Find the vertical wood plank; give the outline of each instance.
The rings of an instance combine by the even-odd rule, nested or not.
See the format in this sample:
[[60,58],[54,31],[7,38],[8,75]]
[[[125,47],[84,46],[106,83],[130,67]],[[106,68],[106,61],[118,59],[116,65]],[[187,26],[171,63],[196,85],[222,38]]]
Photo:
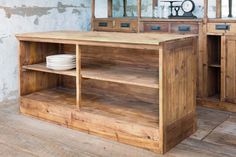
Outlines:
[[208,0],[204,0],[204,19],[207,20],[208,16]]
[[76,44],[76,105],[78,109],[80,108],[81,96],[81,49],[80,45]]
[[110,19],[113,15],[112,14],[112,8],[113,10],[112,5],[112,0],[108,0],[108,16]]
[[141,18],[141,14],[142,6],[142,0],[137,0],[138,8],[138,18]]
[[202,36],[199,36],[200,43],[201,42],[203,43],[202,48],[203,52],[202,53],[202,57],[198,60],[202,59],[202,65],[200,65],[202,68],[202,77],[201,75],[202,80],[198,83],[202,83],[198,85],[203,86],[198,88],[200,88],[200,96],[203,97],[207,97],[208,95],[207,83],[208,77],[208,54],[207,50],[208,48],[207,37],[206,32],[207,34],[207,25],[205,22],[203,25]]
[[154,12],[155,7],[158,6],[158,0],[152,0],[152,4],[153,12]]
[[22,96],[22,89],[21,85],[22,73],[22,69],[23,61],[22,61],[24,49],[24,42],[23,41],[19,41],[18,52],[19,50],[18,55],[18,63],[19,67],[18,65],[19,75],[18,83],[19,89],[19,97]]
[[227,40],[227,65],[226,70],[227,68],[227,74],[226,79],[227,79],[226,83],[227,85],[226,89],[227,93],[227,99],[231,99],[234,98],[235,94],[234,87],[235,89],[234,85],[235,87],[234,81],[235,77],[235,73],[234,69],[235,71],[234,64],[235,60],[234,45],[234,41],[230,40]]
[[91,3],[92,16],[91,21],[91,30],[94,31],[94,27],[95,13],[95,0],[92,0]]
[[226,44],[225,46],[226,42],[226,38],[225,36],[221,36],[221,86],[220,93],[221,93],[220,97],[221,101],[224,101],[226,95],[225,94],[226,90],[225,92],[225,85],[226,81],[225,83],[226,75],[225,67],[226,65]]
[[163,107],[164,101],[163,96],[164,94],[162,88],[163,90],[163,76],[164,78],[163,73],[164,66],[163,64],[163,46],[161,46],[162,48],[159,49],[159,90],[160,88],[159,93],[159,131],[160,135],[159,140],[160,138],[160,145],[159,143],[160,150],[163,155],[164,151],[164,138],[165,134],[164,133],[165,127],[164,123],[165,125],[164,113],[165,113],[164,109],[166,108]]
[[138,31],[136,32],[140,33],[140,29],[141,23],[140,21],[142,12],[142,0],[137,0],[138,7],[137,5],[138,9],[137,7],[138,11]]
[[226,101],[233,103],[236,103],[236,62],[235,64],[236,56],[235,50],[236,48],[236,37],[232,36],[227,36],[226,39],[226,68],[225,66],[226,74],[226,81],[225,88]]
[[221,18],[221,0],[216,0],[216,18]]

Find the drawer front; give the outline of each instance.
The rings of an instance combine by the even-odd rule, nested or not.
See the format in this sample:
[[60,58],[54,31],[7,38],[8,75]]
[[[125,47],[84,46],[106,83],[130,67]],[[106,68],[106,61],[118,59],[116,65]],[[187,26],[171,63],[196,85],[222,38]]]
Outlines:
[[226,31],[226,34],[229,34],[236,35],[236,23],[227,23],[225,24],[229,27]]
[[228,30],[230,29],[230,25],[229,25],[225,23],[208,23],[207,28],[207,32],[210,33],[224,33]]
[[110,21],[106,20],[98,20],[94,21],[94,30],[99,31],[112,31],[113,27],[113,22],[111,19]]
[[142,32],[159,32],[168,33],[169,31],[169,24],[167,23],[157,23],[154,22],[150,23],[143,23],[143,28]]
[[199,25],[197,24],[182,23],[176,24],[177,23],[172,23],[171,26],[171,32],[173,33],[188,34],[198,34],[199,32]]
[[119,20],[115,20],[115,31],[122,32],[136,32],[138,31],[137,27],[138,29],[138,24],[137,20],[121,20],[117,19]]

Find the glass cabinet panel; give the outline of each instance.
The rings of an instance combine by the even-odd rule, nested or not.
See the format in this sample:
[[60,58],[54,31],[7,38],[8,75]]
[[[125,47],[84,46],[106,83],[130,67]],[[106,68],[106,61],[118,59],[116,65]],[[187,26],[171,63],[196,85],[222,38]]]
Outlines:
[[[236,18],[236,8],[233,6],[236,6],[236,0],[221,0],[221,4],[217,3],[217,0],[208,0],[208,18],[228,18]],[[219,13],[218,17],[217,16],[217,8],[220,8],[221,12],[221,16],[220,13]]]
[[[172,3],[172,12],[171,9],[171,3],[164,0],[142,0],[142,14],[141,12],[142,17],[146,17],[161,18],[169,18],[169,17],[171,14],[171,12],[173,16],[183,16],[184,13],[181,6],[184,0],[178,0]],[[204,16],[204,0],[193,0],[195,7],[192,14],[198,18],[203,18]]]
[[95,0],[95,18],[108,18],[108,5],[107,0]]
[[235,9],[236,4],[236,0],[222,0],[221,8],[222,12],[221,11],[222,15],[221,14],[222,18],[235,18],[236,16],[236,7]]
[[153,5],[153,0],[142,0],[141,5],[141,16],[144,17],[154,17],[154,9],[153,11],[154,5],[153,7],[154,3]]
[[112,5],[112,11],[113,17],[137,17],[137,10],[138,6],[137,4],[137,0],[113,0]]
[[208,13],[208,18],[216,18],[216,0],[208,0],[208,12],[207,15]]

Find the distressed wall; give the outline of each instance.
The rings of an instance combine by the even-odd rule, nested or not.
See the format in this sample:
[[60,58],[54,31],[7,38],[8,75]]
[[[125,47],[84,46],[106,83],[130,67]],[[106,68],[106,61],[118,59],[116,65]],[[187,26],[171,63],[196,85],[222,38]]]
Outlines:
[[90,0],[0,0],[0,69],[0,102],[5,100],[17,98],[18,82],[18,54],[17,50],[18,44],[15,38],[15,33],[32,32],[46,31],[57,30],[75,30],[86,31],[90,29],[90,19],[91,15],[90,6]]

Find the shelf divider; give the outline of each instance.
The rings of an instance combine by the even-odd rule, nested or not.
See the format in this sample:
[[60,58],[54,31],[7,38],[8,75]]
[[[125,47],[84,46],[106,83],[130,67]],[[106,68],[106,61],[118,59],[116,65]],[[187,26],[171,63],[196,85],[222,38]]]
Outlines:
[[76,105],[79,110],[81,103],[81,83],[82,79],[81,74],[81,49],[79,45],[77,43],[76,46]]

